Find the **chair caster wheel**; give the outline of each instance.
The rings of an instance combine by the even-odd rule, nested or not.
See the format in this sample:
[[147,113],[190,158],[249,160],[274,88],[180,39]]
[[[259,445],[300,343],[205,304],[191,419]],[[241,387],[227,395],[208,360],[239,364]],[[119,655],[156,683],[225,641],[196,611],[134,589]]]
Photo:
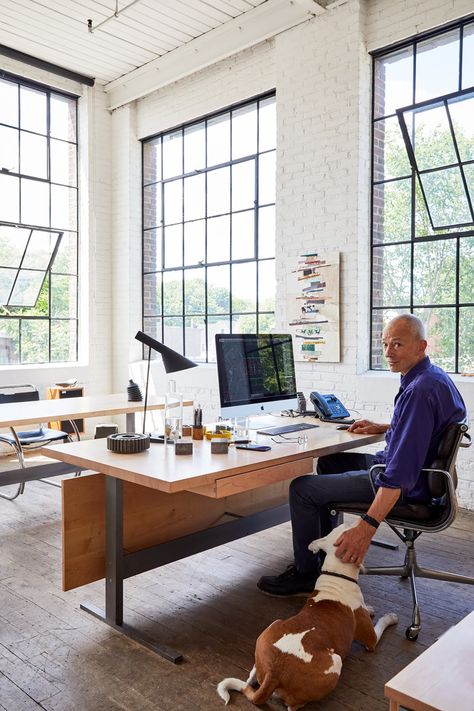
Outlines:
[[418,637],[419,633],[419,628],[417,627],[410,626],[406,628],[405,634],[406,638],[411,641],[416,641]]

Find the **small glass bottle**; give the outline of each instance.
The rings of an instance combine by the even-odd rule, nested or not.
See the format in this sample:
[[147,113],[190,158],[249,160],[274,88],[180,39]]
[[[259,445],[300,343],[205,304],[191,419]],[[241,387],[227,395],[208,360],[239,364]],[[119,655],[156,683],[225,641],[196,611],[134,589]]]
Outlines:
[[168,391],[165,396],[165,441],[172,442],[179,440],[182,435],[183,409],[183,395],[176,392],[176,381],[171,379],[168,383]]

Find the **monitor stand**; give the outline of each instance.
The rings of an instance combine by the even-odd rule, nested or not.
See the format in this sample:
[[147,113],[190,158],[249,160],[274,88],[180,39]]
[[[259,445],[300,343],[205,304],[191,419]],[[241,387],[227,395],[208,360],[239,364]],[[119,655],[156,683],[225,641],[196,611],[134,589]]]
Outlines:
[[[277,426],[282,424],[282,418],[277,416],[267,415],[257,415],[249,418],[249,430],[258,430]],[[286,422],[288,418],[284,418],[285,422]]]

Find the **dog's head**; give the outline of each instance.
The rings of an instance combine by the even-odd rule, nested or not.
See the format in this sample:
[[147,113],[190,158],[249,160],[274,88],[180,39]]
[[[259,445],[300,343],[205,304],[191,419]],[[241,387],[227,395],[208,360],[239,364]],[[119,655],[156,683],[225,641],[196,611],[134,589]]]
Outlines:
[[356,524],[351,524],[343,523],[334,529],[325,537],[312,541],[308,547],[314,554],[321,550],[325,552],[328,555],[335,554],[335,542],[344,531],[351,528]]

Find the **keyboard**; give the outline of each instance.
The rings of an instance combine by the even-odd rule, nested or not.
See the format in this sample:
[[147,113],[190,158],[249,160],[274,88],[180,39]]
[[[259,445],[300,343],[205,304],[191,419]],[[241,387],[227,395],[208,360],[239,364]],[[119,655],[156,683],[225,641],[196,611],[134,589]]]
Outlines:
[[257,433],[269,436],[273,436],[297,432],[304,430],[316,428],[319,426],[317,425],[306,423],[295,423],[287,425],[268,428],[260,430],[257,430]]

